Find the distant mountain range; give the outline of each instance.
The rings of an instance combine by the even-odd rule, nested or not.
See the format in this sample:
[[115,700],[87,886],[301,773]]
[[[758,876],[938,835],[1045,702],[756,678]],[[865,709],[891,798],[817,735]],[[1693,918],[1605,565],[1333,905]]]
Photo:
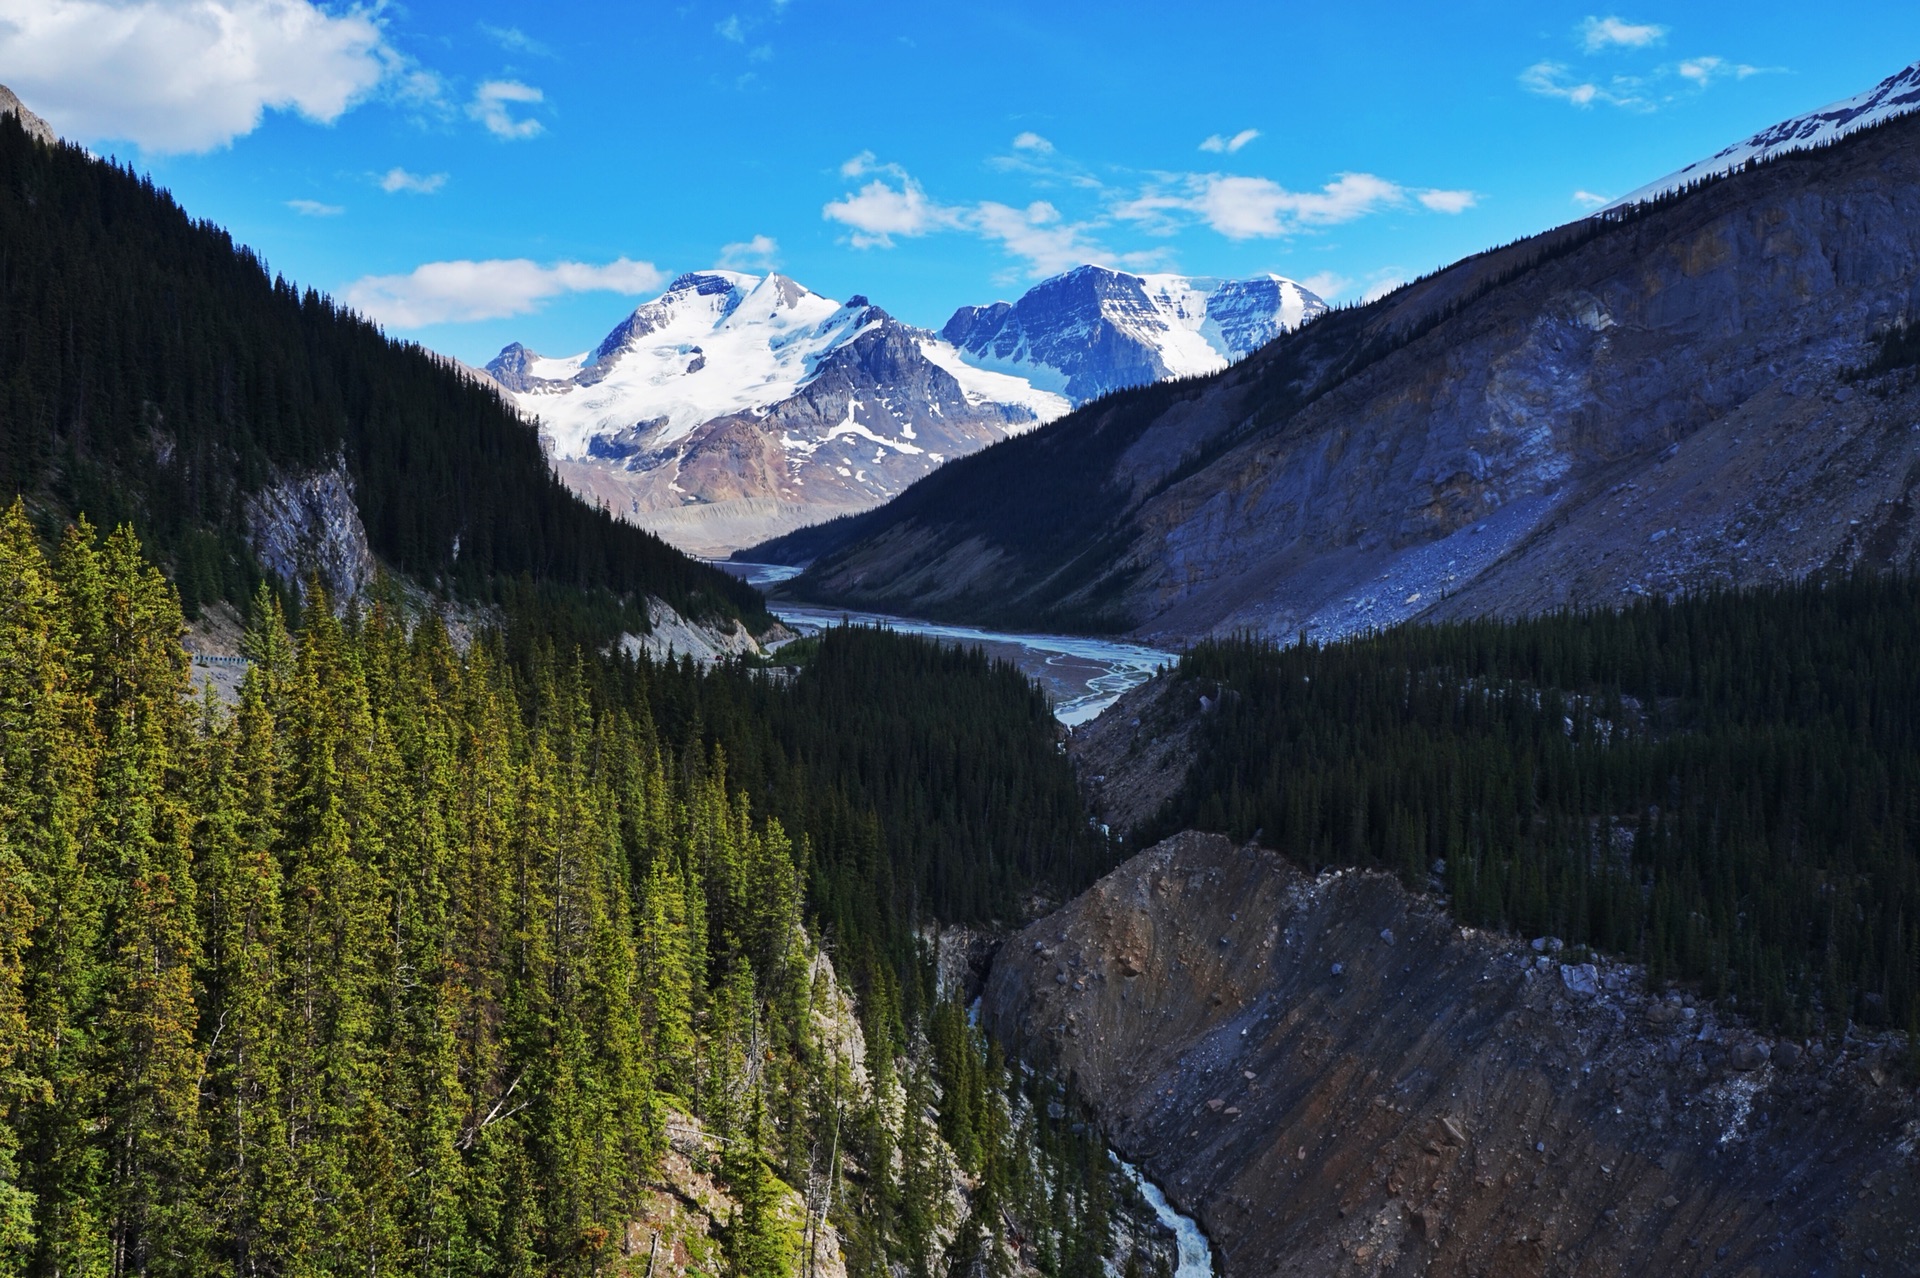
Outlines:
[[1015,375],[1069,397],[1077,405],[1119,389],[1215,372],[1326,311],[1324,301],[1291,279],[1270,275],[1244,280],[1218,280],[1166,274],[1132,275],[1095,266],[1084,266],[1037,284],[1016,302],[959,308],[940,333],[972,364]]
[[1001,627],[1120,630],[1171,641],[1213,634],[1334,637],[1400,621],[1537,612],[1870,567],[1920,571],[1920,123],[1920,64],[1856,98],[1785,122],[1649,187],[1635,202],[1463,261],[1366,306],[1332,313],[1210,377],[1116,394],[1011,443],[944,468],[883,508],[744,551],[742,557],[811,566],[786,588],[818,602]]
[[1037,285],[1016,302],[961,308],[939,334],[902,323],[861,295],[835,302],[786,277],[715,270],[687,274],[622,320],[593,351],[552,359],[512,343],[485,368],[539,427],[561,476],[581,494],[693,551],[715,554],[885,501],[946,461],[1040,426],[1094,397],[1129,386],[1214,371],[1323,312],[1326,304],[1294,282],[1273,276],[1231,281],[1136,275],[1088,265]]

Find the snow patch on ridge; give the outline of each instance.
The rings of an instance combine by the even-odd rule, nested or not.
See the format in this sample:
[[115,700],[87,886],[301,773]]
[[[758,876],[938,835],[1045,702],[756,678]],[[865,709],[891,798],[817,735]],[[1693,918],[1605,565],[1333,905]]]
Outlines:
[[1849,134],[1920,109],[1920,62],[1916,62],[1865,92],[1771,126],[1708,157],[1642,187],[1595,211],[1595,216],[1669,194],[1695,182],[1733,172],[1749,162],[1767,160],[1786,153],[1827,145]]

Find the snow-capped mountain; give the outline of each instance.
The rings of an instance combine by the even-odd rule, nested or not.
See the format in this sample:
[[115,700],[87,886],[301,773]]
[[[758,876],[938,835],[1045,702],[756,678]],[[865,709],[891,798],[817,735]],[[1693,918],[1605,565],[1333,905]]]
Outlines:
[[715,270],[682,275],[662,296],[637,308],[592,351],[565,358],[546,358],[515,343],[486,366],[539,426],[559,469],[576,490],[690,550],[720,554],[798,526],[883,502],[948,458],[970,452],[1063,414],[1070,402],[1017,377],[973,367],[935,334],[903,324],[858,295],[842,303],[817,295],[790,278]]
[[1916,62],[1865,92],[1774,125],[1711,156],[1646,185],[1609,204],[1601,212],[1656,198],[1706,178],[1725,175],[1752,161],[1764,161],[1785,153],[1829,144],[1849,134],[1906,113],[1920,110],[1920,62]]
[[1017,301],[959,308],[940,334],[977,367],[1012,374],[1081,403],[1115,389],[1216,371],[1327,310],[1324,301],[1294,281],[1272,274],[1244,280],[1223,280],[1166,274],[1135,275],[1089,264],[1039,283]]

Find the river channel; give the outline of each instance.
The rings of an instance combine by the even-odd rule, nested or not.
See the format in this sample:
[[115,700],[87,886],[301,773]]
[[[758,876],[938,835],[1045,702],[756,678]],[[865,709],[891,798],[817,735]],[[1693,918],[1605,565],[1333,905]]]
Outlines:
[[[769,599],[769,607],[784,624],[806,635],[840,624],[873,625],[983,648],[990,656],[1008,659],[1042,686],[1060,722],[1070,727],[1091,721],[1127,691],[1179,660],[1176,654],[1132,644],[1083,637],[1000,632],[866,612],[818,608]],[[1131,1164],[1113,1155],[1124,1175],[1136,1185],[1163,1225],[1175,1234],[1178,1261],[1172,1278],[1214,1278],[1210,1245],[1195,1221],[1175,1211],[1162,1189]],[[716,565],[761,589],[791,578],[800,570],[789,566],[719,561]],[[977,1015],[977,999],[968,1017]]]
[[[1146,681],[1156,671],[1177,661],[1177,654],[1123,642],[1075,636],[1008,633],[866,612],[814,607],[770,599],[769,607],[787,626],[806,634],[839,624],[875,625],[982,648],[989,656],[1009,660],[1041,685],[1061,723],[1074,727],[1094,719],[1127,690]],[[781,565],[720,562],[715,565],[762,589],[790,578],[800,570]]]

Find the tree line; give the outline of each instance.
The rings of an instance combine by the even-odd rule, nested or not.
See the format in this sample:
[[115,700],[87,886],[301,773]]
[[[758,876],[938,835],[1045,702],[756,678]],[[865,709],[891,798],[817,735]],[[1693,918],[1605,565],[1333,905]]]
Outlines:
[[414,344],[396,341],[327,296],[294,286],[213,223],[194,220],[149,179],[68,145],[40,143],[9,117],[0,118],[0,488],[33,498],[46,537],[83,510],[104,527],[130,522],[173,577],[189,616],[216,599],[245,607],[263,574],[247,543],[246,500],[281,479],[344,465],[373,551],[383,564],[428,587],[531,617],[581,614],[602,628],[647,630],[645,596],[660,597],[686,616],[766,617],[758,592],[575,498],[552,473],[534,431],[488,386]]
[[[998,1059],[950,1001],[940,1002],[905,909],[930,897],[996,906],[1017,886],[1055,882],[1053,850],[1090,852],[1077,811],[1046,808],[1054,787],[1017,780],[1035,744],[1062,770],[1042,705],[1005,670],[892,635],[837,632],[818,644],[817,669],[784,684],[740,666],[710,674],[489,633],[461,652],[432,615],[410,623],[383,602],[337,615],[316,596],[293,628],[270,589],[256,593],[246,645],[251,662],[234,705],[191,691],[178,596],[126,527],[103,540],[82,523],[48,553],[19,501],[0,520],[0,1272],[28,1274],[572,1274],[645,1271],[623,1244],[644,1192],[659,1182],[670,1114],[698,1119],[735,1205],[717,1240],[727,1273],[773,1278],[800,1266],[795,1199],[810,1233],[825,1219],[840,1227],[853,1273],[930,1272],[951,1238],[995,1273],[1020,1246],[1050,1275],[1100,1274],[1116,1195],[1096,1133]],[[953,763],[977,812],[939,809],[863,751],[825,759],[793,723],[826,735],[855,729],[845,697],[885,750]],[[909,674],[947,715],[952,740],[902,724],[911,696],[857,698],[858,680]],[[1027,831],[1028,853],[970,878],[946,862],[1010,831]],[[851,973],[863,1058],[833,1024],[830,952]],[[1003,753],[968,773],[952,748],[999,738]],[[892,840],[914,830],[921,851],[891,865]],[[955,1220],[954,1185],[971,1186],[972,1211]],[[742,776],[787,792],[762,804]],[[895,880],[854,885],[883,864]]]
[[1643,960],[1654,978],[1693,980],[1766,1024],[1806,1033],[1848,1023],[1920,1030],[1920,581],[1868,574],[1637,604],[1624,610],[1402,627],[1341,642],[1286,646],[1238,639],[1204,644],[1183,661],[1178,675],[1220,699],[1203,721],[1193,775],[1153,824],[1156,832],[1193,826],[1259,839],[1308,867],[1369,866],[1397,871],[1411,888],[1439,887],[1463,921],[1549,935]]

